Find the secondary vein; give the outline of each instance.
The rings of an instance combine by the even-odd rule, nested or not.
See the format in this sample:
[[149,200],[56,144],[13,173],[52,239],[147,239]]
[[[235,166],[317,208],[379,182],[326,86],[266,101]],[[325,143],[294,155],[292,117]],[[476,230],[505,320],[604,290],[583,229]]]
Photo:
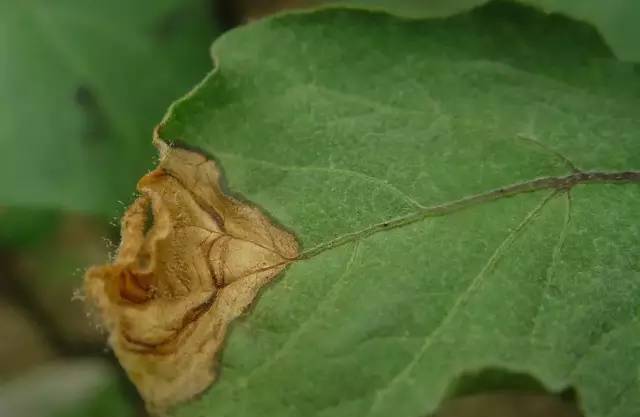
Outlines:
[[482,268],[470,282],[466,289],[457,296],[453,303],[448,309],[434,329],[425,337],[422,345],[412,358],[390,381],[384,388],[377,390],[374,396],[374,400],[366,416],[372,415],[385,396],[400,380],[405,379],[417,365],[424,356],[426,352],[432,345],[434,341],[449,324],[455,315],[469,298],[477,289],[488,271],[497,263],[500,258],[544,207],[557,193],[557,190],[546,195],[523,219],[517,227],[503,239],[489,258]]

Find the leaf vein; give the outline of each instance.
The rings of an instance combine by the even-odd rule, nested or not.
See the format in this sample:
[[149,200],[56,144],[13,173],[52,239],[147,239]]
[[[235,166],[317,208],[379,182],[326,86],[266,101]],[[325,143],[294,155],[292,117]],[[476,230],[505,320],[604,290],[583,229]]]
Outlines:
[[300,171],[337,173],[338,174],[354,176],[370,183],[374,183],[380,188],[384,188],[402,198],[415,207],[420,208],[425,208],[419,202],[390,183],[386,181],[355,170],[343,168],[330,167],[310,166],[281,165],[276,163],[260,159],[250,158],[229,152],[216,152],[216,154],[224,158],[235,159],[268,167],[285,171]]
[[413,369],[423,357],[426,352],[432,345],[440,333],[451,321],[459,310],[482,282],[484,277],[497,262],[506,250],[514,243],[517,238],[525,229],[557,192],[553,191],[547,195],[530,211],[513,231],[509,233],[489,258],[485,264],[462,293],[461,292],[452,305],[434,329],[426,337],[423,344],[413,357],[411,361],[394,376],[386,386],[375,393],[374,400],[367,414],[371,416],[379,405],[386,394],[401,380],[407,377]]
[[532,343],[537,332],[540,324],[540,316],[545,297],[548,292],[551,280],[560,257],[560,253],[565,243],[569,226],[571,221],[571,213],[572,205],[570,192],[566,192],[565,195],[566,200],[564,221],[563,226],[560,232],[557,243],[554,247],[550,264],[546,272],[544,285],[538,306],[532,320],[533,324],[530,334],[530,339]]
[[510,185],[497,189],[465,197],[444,203],[422,208],[415,212],[407,215],[387,220],[358,231],[345,234],[323,243],[317,245],[305,251],[300,255],[300,259],[306,259],[325,251],[357,239],[363,238],[382,231],[400,227],[416,222],[428,217],[444,216],[473,206],[521,194],[550,189],[568,192],[575,186],[579,184],[595,184],[602,183],[615,184],[640,183],[640,171],[625,171],[621,172],[580,172],[565,176],[555,177],[544,177]]
[[356,241],[353,246],[352,252],[341,275],[333,281],[328,291],[324,293],[322,298],[304,320],[300,322],[296,330],[288,334],[285,341],[275,353],[271,355],[268,359],[258,366],[252,369],[250,373],[244,378],[244,382],[246,383],[262,370],[267,368],[282,358],[283,354],[293,345],[308,326],[312,322],[318,313],[324,309],[329,301],[333,300],[341,288],[350,272],[353,265],[358,257],[360,242]]

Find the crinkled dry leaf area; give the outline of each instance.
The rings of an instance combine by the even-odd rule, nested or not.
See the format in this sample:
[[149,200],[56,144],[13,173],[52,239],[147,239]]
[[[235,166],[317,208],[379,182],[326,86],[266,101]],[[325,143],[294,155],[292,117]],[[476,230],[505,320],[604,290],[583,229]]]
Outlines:
[[151,408],[162,409],[190,398],[207,388],[215,379],[215,359],[221,348],[229,323],[241,314],[254,299],[260,289],[282,271],[298,254],[298,246],[293,236],[275,225],[256,208],[225,195],[220,186],[220,172],[215,162],[198,153],[172,147],[160,142],[160,163],[156,169],[143,177],[138,184],[140,195],[127,210],[122,220],[122,241],[112,264],[90,268],[86,274],[85,283],[88,299],[97,306],[109,334],[109,342],[127,373]]

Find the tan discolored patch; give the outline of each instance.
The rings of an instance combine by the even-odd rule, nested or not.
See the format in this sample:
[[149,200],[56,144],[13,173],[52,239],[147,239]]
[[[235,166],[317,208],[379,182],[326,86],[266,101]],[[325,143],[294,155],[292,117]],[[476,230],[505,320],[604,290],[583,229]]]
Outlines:
[[220,172],[215,163],[198,153],[171,147],[159,141],[161,157],[158,167],[138,181],[140,195],[127,210],[122,220],[122,240],[113,264],[91,267],[85,275],[85,289],[89,300],[97,306],[110,335],[109,341],[120,361],[151,409],[160,410],[190,398],[207,388],[216,378],[214,363],[223,341],[229,323],[241,314],[254,299],[260,288],[270,281],[298,256],[298,246],[292,235],[274,225],[256,208],[225,195],[220,188]]

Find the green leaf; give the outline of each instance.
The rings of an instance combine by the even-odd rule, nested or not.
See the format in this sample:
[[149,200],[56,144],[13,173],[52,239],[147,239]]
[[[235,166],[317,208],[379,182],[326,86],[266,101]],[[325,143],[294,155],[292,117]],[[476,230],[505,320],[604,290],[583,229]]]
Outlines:
[[640,27],[638,23],[640,19],[640,2],[633,0],[611,0],[606,2],[595,0],[519,0],[524,3],[538,7],[550,13],[560,13],[593,24],[602,34],[616,55],[621,59],[640,63],[640,46],[638,42],[640,38]]
[[[523,4],[534,6],[549,13],[558,13],[593,24],[600,31],[619,58],[630,61],[640,62],[640,47],[638,41],[640,37],[640,2],[633,0],[612,0],[608,1],[594,0],[515,0]],[[486,3],[490,0],[337,0],[309,0],[314,4],[330,3],[389,12],[401,16],[415,18],[450,16]]]
[[13,207],[4,209],[0,208],[0,248],[25,248],[37,244],[48,236],[55,228],[58,221],[58,213],[50,210],[33,210]]
[[153,127],[171,100],[187,91],[211,66],[206,52],[213,35],[213,23],[204,0],[82,1],[78,0],[34,1],[8,0],[0,4],[0,115],[0,205],[33,209],[64,209],[112,215],[120,210],[117,200],[127,200],[136,181],[151,164],[153,149],[149,141]]
[[550,17],[519,6],[494,5],[446,20],[410,21],[379,14],[336,10],[271,18],[230,32],[213,45],[218,67],[191,95],[176,104],[159,130],[160,138],[208,151],[224,168],[228,189],[263,208],[298,236],[304,253],[276,283],[265,290],[251,312],[233,325],[219,365],[220,379],[202,396],[174,411],[176,416],[423,416],[434,410],[461,374],[491,368],[529,374],[554,393],[574,386],[587,416],[630,416],[639,410],[640,332],[637,301],[640,296],[640,222],[640,73],[636,67],[615,60],[592,28],[557,16]]

